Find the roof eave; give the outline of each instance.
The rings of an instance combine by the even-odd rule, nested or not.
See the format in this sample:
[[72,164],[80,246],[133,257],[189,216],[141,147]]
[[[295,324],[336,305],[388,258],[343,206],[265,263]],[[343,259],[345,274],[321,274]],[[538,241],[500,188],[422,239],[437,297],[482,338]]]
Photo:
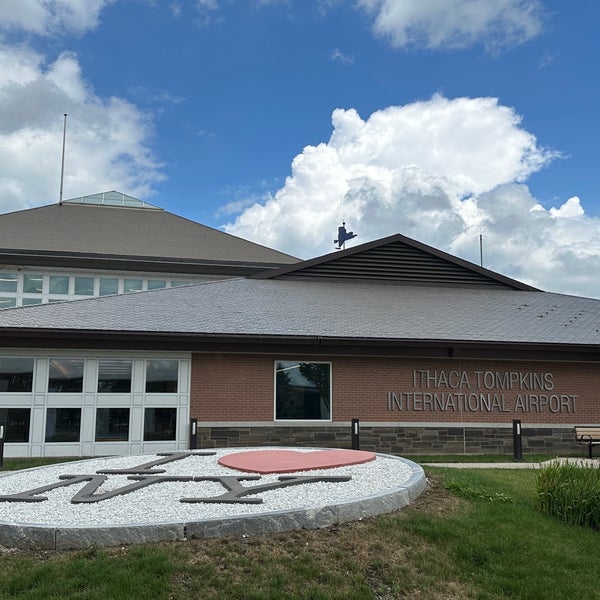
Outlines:
[[23,266],[93,269],[128,271],[143,271],[169,273],[198,274],[248,275],[280,268],[283,263],[250,261],[235,261],[166,257],[133,256],[60,252],[56,251],[19,251],[2,249],[0,253],[0,264],[11,264]]
[[600,344],[563,344],[526,342],[466,340],[326,337],[314,335],[275,335],[200,333],[97,330],[46,329],[36,328],[3,328],[0,332],[0,348],[70,348],[93,349],[145,349],[150,343],[156,350],[171,351],[244,353],[284,353],[326,355],[381,356],[472,360],[483,359],[496,359],[600,362]]

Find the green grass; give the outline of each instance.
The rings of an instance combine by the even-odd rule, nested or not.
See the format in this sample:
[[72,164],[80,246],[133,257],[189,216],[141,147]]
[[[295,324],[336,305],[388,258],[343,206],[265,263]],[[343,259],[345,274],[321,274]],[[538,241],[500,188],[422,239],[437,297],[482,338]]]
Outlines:
[[299,531],[269,536],[190,541],[70,552],[0,552],[0,599],[5,600],[97,599],[218,600],[386,600],[399,598],[500,600],[504,599],[553,600],[600,597],[599,533],[590,529],[574,527],[544,515],[536,509],[536,470],[426,468],[427,476],[433,483],[414,505],[393,514],[318,531]]
[[2,467],[0,467],[0,471],[8,471],[25,469],[30,468],[52,464],[85,459],[82,457],[25,457],[23,458],[4,458]]
[[536,480],[537,488],[538,507],[544,513],[573,525],[588,527],[600,530],[600,469],[596,466],[587,466],[575,464],[553,464],[543,468],[538,472]]

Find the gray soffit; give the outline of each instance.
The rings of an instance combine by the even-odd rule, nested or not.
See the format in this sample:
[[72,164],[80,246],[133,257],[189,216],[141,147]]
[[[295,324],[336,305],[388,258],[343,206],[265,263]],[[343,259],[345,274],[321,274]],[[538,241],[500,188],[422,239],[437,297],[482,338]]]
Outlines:
[[524,290],[533,291],[535,288],[458,258],[399,234],[309,260],[285,266],[273,271],[258,274],[254,277],[266,279],[321,279],[355,281],[372,281],[402,284],[493,287],[514,290]]
[[106,265],[118,259],[141,264],[164,259],[166,263],[202,263],[221,265],[230,264],[251,266],[255,272],[261,264],[266,268],[294,263],[297,259],[288,255],[189,220],[155,207],[122,206],[82,204],[67,201],[60,206],[56,204],[0,215],[0,260],[7,263],[26,264],[48,264],[69,266],[80,261],[102,261]]
[[259,340],[310,340],[325,343],[356,344],[399,343],[418,344],[463,343],[513,345],[545,345],[600,350],[600,301],[552,293],[457,287],[401,286],[357,283],[254,280],[239,278],[167,289],[12,309],[0,310],[0,341],[25,336],[41,337],[58,333],[78,336],[82,340],[92,334],[125,336],[168,335],[182,340],[219,338],[238,341]]

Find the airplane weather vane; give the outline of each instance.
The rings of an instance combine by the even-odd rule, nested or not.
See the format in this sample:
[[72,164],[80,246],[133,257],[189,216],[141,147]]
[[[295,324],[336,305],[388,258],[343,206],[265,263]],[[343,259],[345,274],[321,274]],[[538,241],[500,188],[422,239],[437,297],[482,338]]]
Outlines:
[[345,222],[343,222],[341,227],[338,227],[338,239],[334,240],[334,244],[338,244],[337,249],[345,248],[345,242],[358,236],[352,232],[348,232],[345,227]]

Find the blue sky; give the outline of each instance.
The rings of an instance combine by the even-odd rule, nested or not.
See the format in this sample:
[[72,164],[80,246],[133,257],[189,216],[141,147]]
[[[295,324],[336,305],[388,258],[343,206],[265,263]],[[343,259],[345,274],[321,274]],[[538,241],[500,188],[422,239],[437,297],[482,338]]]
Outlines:
[[598,151],[598,123],[600,55],[596,41],[600,3],[591,0],[262,0],[5,0],[0,5],[0,209],[4,212],[52,202],[58,199],[63,113],[68,113],[65,198],[116,189],[146,200],[178,214],[305,258],[332,251],[341,220],[359,235],[349,246],[398,232],[479,263],[479,234],[483,236],[485,266],[551,291],[600,296],[600,217]]

